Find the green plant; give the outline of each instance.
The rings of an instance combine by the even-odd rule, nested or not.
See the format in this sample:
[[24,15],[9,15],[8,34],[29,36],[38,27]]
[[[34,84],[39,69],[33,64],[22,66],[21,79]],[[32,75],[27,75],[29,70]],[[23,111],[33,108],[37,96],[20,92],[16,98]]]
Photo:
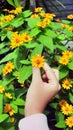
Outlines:
[[6,0],[9,4],[15,7],[19,7],[20,5],[20,1],[22,0]]
[[[51,113],[53,109],[54,110],[55,116],[49,119],[52,120],[50,121],[55,120],[55,127],[59,129],[60,128],[67,130],[71,130],[73,126],[73,122],[71,128],[69,124],[66,123],[67,116],[72,116],[73,119],[73,115],[72,111],[69,111],[69,113],[65,114],[65,109],[63,111],[63,106],[65,107],[65,103],[66,103],[68,108],[72,107],[73,99],[73,81],[70,76],[70,72],[73,71],[73,54],[72,50],[67,49],[67,47],[62,42],[66,43],[69,41],[73,41],[73,29],[72,24],[73,26],[72,20],[57,20],[53,23],[54,14],[47,13],[46,14],[42,8],[36,8],[34,12],[34,14],[29,10],[22,11],[22,7],[20,7],[13,10],[6,10],[5,8],[6,13],[5,15],[1,14],[0,17],[0,36],[1,40],[0,47],[0,59],[1,57],[0,64],[0,129],[5,130],[3,129],[10,130],[14,130],[18,129],[18,121],[22,118],[24,114],[25,96],[31,81],[32,69],[32,65],[31,60],[33,56],[38,55],[36,54],[42,55],[45,57],[45,61],[52,67],[57,68],[60,72],[60,83],[62,87],[62,88],[59,94],[54,97],[52,101],[48,104],[49,108],[47,108],[46,109],[45,113],[46,113],[50,112],[49,107],[50,109],[51,107]],[[69,15],[67,19],[73,19],[73,15]],[[63,105],[62,105],[63,98],[65,100]]]

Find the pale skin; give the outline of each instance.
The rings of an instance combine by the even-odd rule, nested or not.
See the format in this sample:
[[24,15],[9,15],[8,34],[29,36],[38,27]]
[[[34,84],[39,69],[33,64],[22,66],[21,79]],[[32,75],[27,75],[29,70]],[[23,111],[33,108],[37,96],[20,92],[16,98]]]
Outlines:
[[32,68],[33,73],[32,76],[32,80],[27,93],[26,97],[25,112],[25,117],[35,114],[39,113],[43,113],[44,110],[46,106],[54,96],[58,93],[60,89],[59,78],[59,71],[57,69],[53,69],[46,63],[45,62],[43,67],[44,73],[42,77],[41,74],[41,73],[39,68],[35,67]]

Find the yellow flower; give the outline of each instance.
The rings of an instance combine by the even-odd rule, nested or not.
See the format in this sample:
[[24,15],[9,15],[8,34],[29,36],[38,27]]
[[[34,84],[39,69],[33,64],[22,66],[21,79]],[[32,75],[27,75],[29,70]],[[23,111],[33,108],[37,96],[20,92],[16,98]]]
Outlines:
[[34,12],[38,13],[41,12],[42,8],[43,7],[37,7],[39,8],[35,8]]
[[67,117],[66,122],[66,124],[69,125],[67,126],[71,128],[72,126],[73,128],[73,116],[69,116],[71,117]]
[[61,107],[66,105],[67,103],[67,101],[63,99],[60,101],[59,100],[59,104]]
[[31,18],[37,18],[38,16],[38,14],[35,14],[31,15]]
[[60,56],[59,63],[60,63],[64,65],[67,65],[69,62],[69,58],[62,56],[61,58]]
[[69,31],[73,31],[73,27],[69,27],[69,29],[68,27]]
[[62,24],[60,25],[64,28],[68,28],[68,25],[64,24]]
[[9,61],[8,63],[7,61],[7,63],[3,69],[3,76],[8,75],[6,74],[11,73],[14,68],[14,67],[13,63]]
[[55,14],[47,13],[43,13],[39,15],[43,16],[42,17],[52,20],[53,18],[54,16],[55,18]]
[[32,66],[41,68],[42,66],[43,68],[44,62],[44,56],[38,55],[34,56],[33,56],[31,60],[32,62]]
[[50,24],[51,21],[49,20],[51,19],[45,18],[43,20],[44,23],[49,24]]
[[10,99],[12,99],[12,95],[8,92],[9,93],[5,93],[5,96],[9,98]]
[[7,30],[12,31],[14,29],[12,27],[8,27],[4,29]]
[[20,13],[21,12],[23,7],[18,7],[14,10],[9,11],[9,13],[16,14]]
[[21,35],[21,39],[24,41],[22,42],[28,42],[32,40],[32,39],[29,34],[24,33]]
[[14,15],[9,15],[11,14],[4,16],[3,15],[2,20],[3,22],[7,22],[11,21],[14,17]]
[[37,25],[42,28],[45,28],[46,26],[46,22],[45,22],[41,21],[43,22],[38,22]]
[[11,121],[12,123],[16,120],[15,119],[14,117],[11,117]]
[[71,14],[66,17],[69,19],[73,19],[73,14]]
[[2,24],[4,23],[0,22],[0,26],[4,25]]
[[14,115],[14,110],[12,108],[9,112],[9,115],[12,116]]
[[[23,41],[20,34],[15,34],[15,36],[13,36],[12,40],[11,40],[11,46],[10,47],[11,47],[11,49],[13,49],[20,46],[23,43]],[[13,34],[14,35],[14,34]]]
[[63,57],[65,57],[69,58],[73,57],[73,52],[71,51],[66,51],[62,52]]
[[64,79],[62,83],[62,87],[67,90],[71,88],[72,87],[71,82],[70,80],[66,78],[67,79]]
[[14,115],[14,111],[12,107],[11,108],[10,104],[7,103],[5,106],[4,111],[5,115],[7,113],[9,113],[10,116]]
[[0,93],[4,93],[2,92],[6,89],[0,85]]
[[64,115],[68,115],[72,113],[73,109],[73,106],[68,104],[68,102],[64,107],[64,104],[61,108],[61,110]]

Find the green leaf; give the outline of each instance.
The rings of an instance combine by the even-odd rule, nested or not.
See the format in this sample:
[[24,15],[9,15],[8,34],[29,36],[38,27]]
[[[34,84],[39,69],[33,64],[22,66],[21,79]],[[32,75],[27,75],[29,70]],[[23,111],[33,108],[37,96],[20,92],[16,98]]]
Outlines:
[[2,73],[3,69],[3,65],[4,64],[0,65],[0,76]]
[[33,13],[29,10],[25,10],[27,11],[22,12],[22,15],[26,18],[32,14]]
[[19,108],[19,114],[24,115],[24,108]]
[[9,51],[9,48],[7,47],[0,49],[0,54],[3,54]]
[[1,123],[6,120],[9,116],[8,114],[0,114],[0,123]]
[[0,62],[0,64],[4,62],[6,62],[13,59],[15,55],[14,56],[14,52],[12,52],[10,53],[3,58]]
[[24,22],[23,18],[21,17],[22,18],[17,18],[12,21],[11,24],[12,26],[17,28],[17,27],[21,26]]
[[72,61],[68,63],[68,68],[71,70],[73,70],[73,59]]
[[47,32],[45,34],[50,37],[55,38],[57,36],[55,32],[49,29],[45,31]]
[[64,45],[60,43],[61,44],[57,43],[56,42],[55,48],[57,48],[63,51],[67,50],[65,46]]
[[4,128],[0,127],[0,130],[4,130]]
[[42,44],[53,52],[54,48],[54,46],[52,38],[47,36],[41,35],[40,35],[38,39],[38,41],[42,43]]
[[20,98],[22,95],[26,94],[27,90],[27,88],[23,87],[25,88],[20,89],[22,88],[19,88],[15,89],[15,92],[16,98]]
[[20,7],[21,3],[20,5],[20,0],[14,0],[14,3],[16,7]]
[[14,109],[14,113],[17,113],[18,111],[18,106],[17,108],[18,103],[17,105],[16,101],[12,101],[14,102],[10,103],[10,106]]
[[20,106],[24,106],[25,105],[25,101],[23,99],[19,98],[16,99],[16,100],[12,102],[14,104]]
[[58,104],[56,103],[50,103],[50,106],[55,109],[57,109]]
[[68,20],[63,20],[61,21],[65,24],[70,24],[70,21]]
[[64,120],[64,116],[61,112],[57,111],[56,113],[55,111],[55,115],[58,121]]
[[4,86],[9,84],[10,82],[14,80],[14,76],[13,78],[12,75],[7,75],[3,80],[2,85],[4,85]]
[[69,93],[69,98],[71,102],[72,104],[73,102],[73,94]]
[[64,34],[60,34],[57,38],[61,40],[65,40],[65,35]]
[[32,37],[38,35],[41,31],[41,30],[37,28],[33,28],[30,33],[31,38]]
[[2,49],[5,45],[5,43],[3,42],[1,43],[0,44],[0,49]]
[[28,44],[24,44],[24,45],[27,49],[34,48],[36,47],[38,43],[36,42],[29,42]]
[[64,120],[60,120],[57,124],[54,125],[58,128],[66,128],[66,125]]
[[33,19],[35,18],[31,18],[27,19],[28,23],[28,25],[31,29],[32,28],[36,27],[38,22],[40,21],[40,17],[37,18]]
[[38,44],[40,45],[37,45],[34,49],[31,54],[31,59],[34,55],[41,54],[42,54],[43,49],[43,45],[42,44]]
[[0,114],[2,114],[3,110],[3,94],[0,94]]
[[[20,71],[20,76],[18,82],[22,83],[22,82],[26,80],[31,76],[32,72],[32,67],[30,66],[23,66]],[[27,70],[28,70],[28,71],[27,72]]]
[[60,71],[59,69],[60,73],[60,79],[62,79],[68,75],[68,70],[64,68],[63,67]]
[[6,0],[8,3],[14,6],[14,4],[13,0]]
[[31,62],[28,60],[21,60],[20,63],[22,64],[29,65]]

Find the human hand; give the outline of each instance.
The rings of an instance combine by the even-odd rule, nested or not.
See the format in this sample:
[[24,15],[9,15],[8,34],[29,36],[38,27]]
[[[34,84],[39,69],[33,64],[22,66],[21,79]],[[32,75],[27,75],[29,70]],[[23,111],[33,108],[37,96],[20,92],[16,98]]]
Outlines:
[[36,67],[33,67],[33,70],[32,81],[28,90],[26,97],[25,112],[25,116],[29,116],[33,114],[40,113],[42,113],[44,110],[47,104],[52,98],[52,97],[56,95],[60,89],[59,78],[59,71],[55,69],[53,69],[46,63],[45,62],[43,68],[44,72],[43,76],[41,76],[40,69]]

